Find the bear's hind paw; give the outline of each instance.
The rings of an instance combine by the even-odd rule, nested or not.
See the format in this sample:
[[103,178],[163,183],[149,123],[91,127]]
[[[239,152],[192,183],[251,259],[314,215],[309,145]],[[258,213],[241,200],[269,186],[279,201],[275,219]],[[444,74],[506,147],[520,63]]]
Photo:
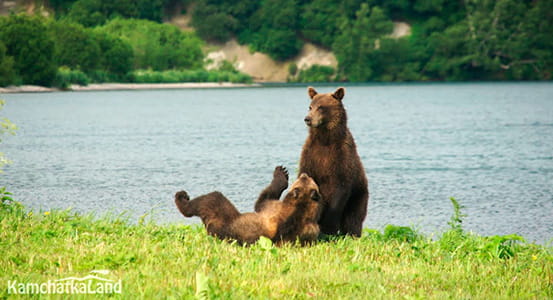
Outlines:
[[288,170],[283,166],[277,166],[273,174],[274,178],[278,178],[282,180],[283,179],[287,182],[289,178]]
[[175,194],[175,203],[179,211],[186,217],[190,217],[193,215],[190,211],[189,198],[188,194],[184,191],[180,191]]

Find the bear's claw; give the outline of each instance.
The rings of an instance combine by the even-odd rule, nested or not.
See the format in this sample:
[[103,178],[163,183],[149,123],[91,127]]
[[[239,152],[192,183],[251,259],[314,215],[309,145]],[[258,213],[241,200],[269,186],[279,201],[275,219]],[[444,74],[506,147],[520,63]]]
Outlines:
[[288,170],[283,166],[276,166],[273,175],[272,185],[273,187],[278,189],[279,193],[279,196],[288,186],[288,181],[289,177]]
[[283,166],[277,166],[275,169],[273,176],[276,178],[282,176],[287,182],[289,178],[288,170]]

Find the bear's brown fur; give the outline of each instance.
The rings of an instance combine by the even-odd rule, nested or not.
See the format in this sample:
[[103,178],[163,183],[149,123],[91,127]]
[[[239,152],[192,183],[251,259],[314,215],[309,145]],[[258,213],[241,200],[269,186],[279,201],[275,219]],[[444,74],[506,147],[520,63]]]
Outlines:
[[369,196],[368,183],[362,163],[356,149],[356,145],[347,125],[347,116],[342,102],[345,92],[344,88],[339,88],[333,93],[319,94],[314,88],[308,87],[308,93],[311,100],[309,112],[304,121],[309,128],[309,133],[302,150],[299,172],[308,174],[318,183],[322,197],[321,201],[322,213],[319,223],[321,232],[327,234],[346,234],[360,237],[362,230],[362,224],[366,216]]
[[242,244],[249,244],[254,243],[263,235],[278,244],[282,242],[292,242],[299,240],[303,245],[316,240],[320,232],[317,222],[320,215],[320,207],[319,202],[320,196],[318,187],[314,180],[305,174],[300,175],[282,201],[278,200],[288,185],[288,172],[283,166],[275,167],[272,183],[260,194],[255,206],[260,211],[251,213],[240,213],[230,201],[221,192],[214,192],[189,200],[188,194],[184,191],[177,192],[175,196],[175,203],[180,212],[186,217],[199,216],[203,223],[208,233],[221,239],[228,239],[235,240]]

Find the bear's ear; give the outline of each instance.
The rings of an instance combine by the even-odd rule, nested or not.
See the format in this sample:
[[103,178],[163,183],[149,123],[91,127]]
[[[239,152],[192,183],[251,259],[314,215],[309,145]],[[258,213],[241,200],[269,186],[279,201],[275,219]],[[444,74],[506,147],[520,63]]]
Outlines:
[[332,95],[336,99],[341,101],[343,98],[345,94],[345,89],[342,87],[338,88]]
[[292,192],[292,194],[293,198],[297,199],[299,196],[300,192],[299,188],[294,188]]
[[311,99],[313,99],[314,96],[317,95],[317,91],[312,87],[308,87],[308,94]]

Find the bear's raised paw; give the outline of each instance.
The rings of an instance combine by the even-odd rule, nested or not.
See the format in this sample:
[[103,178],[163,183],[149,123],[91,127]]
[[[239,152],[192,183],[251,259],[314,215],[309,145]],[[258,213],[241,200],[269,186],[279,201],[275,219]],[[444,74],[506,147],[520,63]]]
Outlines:
[[276,183],[280,188],[281,186],[282,190],[286,189],[288,185],[289,176],[288,171],[284,166],[277,166],[274,171],[273,176],[273,183]]
[[188,216],[189,214],[186,209],[188,205],[190,199],[188,194],[183,190],[184,191],[180,191],[175,194],[175,203],[178,209],[184,216]]
[[277,166],[276,168],[275,166],[275,170],[273,174],[273,175],[275,178],[281,176],[282,176],[287,182],[289,178],[289,174],[287,169],[283,166]]

